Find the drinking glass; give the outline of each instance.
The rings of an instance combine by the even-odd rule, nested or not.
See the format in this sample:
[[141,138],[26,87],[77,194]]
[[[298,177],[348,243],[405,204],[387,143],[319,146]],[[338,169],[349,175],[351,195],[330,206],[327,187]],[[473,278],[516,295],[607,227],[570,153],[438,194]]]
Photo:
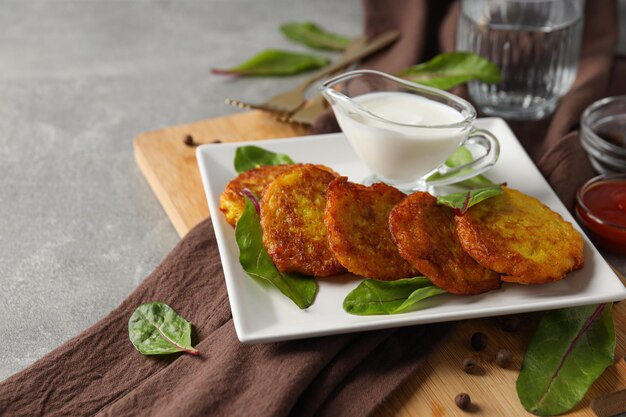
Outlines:
[[496,63],[502,71],[502,81],[498,84],[489,84],[479,81],[469,81],[469,93],[474,102],[484,114],[519,120],[537,120],[550,115],[556,107],[560,98],[568,91],[575,79],[582,35],[584,0],[464,0],[461,5],[457,34],[457,49],[476,53]]

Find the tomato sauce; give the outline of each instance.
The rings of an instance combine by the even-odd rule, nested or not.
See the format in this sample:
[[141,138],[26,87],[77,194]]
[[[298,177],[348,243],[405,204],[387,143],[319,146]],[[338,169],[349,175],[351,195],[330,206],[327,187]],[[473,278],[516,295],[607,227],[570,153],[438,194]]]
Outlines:
[[617,253],[626,254],[626,180],[619,179],[613,180],[598,181],[582,189],[578,201],[576,211],[578,216],[593,235],[596,241],[606,249]]

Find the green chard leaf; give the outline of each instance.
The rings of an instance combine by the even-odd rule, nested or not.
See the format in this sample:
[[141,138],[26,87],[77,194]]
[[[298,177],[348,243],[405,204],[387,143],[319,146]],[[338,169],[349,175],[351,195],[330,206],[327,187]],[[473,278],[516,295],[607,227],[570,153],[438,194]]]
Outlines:
[[[447,166],[453,168],[473,162],[473,155],[465,146],[461,146],[454,151],[445,163]],[[489,187],[496,184],[483,175],[478,175],[472,178],[456,183],[455,185],[464,187],[469,189]],[[436,180],[441,178],[442,174],[436,172],[428,177],[428,180]],[[459,174],[464,174],[466,170],[461,170]]]
[[297,74],[308,70],[320,68],[325,66],[329,63],[329,59],[325,57],[308,54],[285,51],[281,50],[268,49],[259,53],[245,62],[235,67],[227,69],[213,69],[211,73],[221,75],[239,75],[262,76],[280,76]]
[[347,295],[343,303],[343,307],[346,312],[357,315],[396,314],[412,310],[418,308],[418,302],[430,297],[441,294],[446,293],[446,291],[435,286],[426,277],[415,277],[391,281],[381,281],[370,279],[366,279]]
[[329,32],[312,22],[290,22],[281,25],[280,30],[285,36],[295,42],[300,43],[315,49],[341,51],[345,50],[350,43],[350,39],[340,35]]
[[462,215],[471,207],[489,198],[494,197],[503,193],[502,186],[497,185],[488,187],[470,190],[471,191],[450,194],[445,196],[441,196],[437,197],[437,203],[448,206],[454,209],[456,215]]
[[611,313],[611,304],[602,304],[557,310],[549,312],[542,318],[526,352],[516,386],[519,399],[526,410],[537,415],[557,415],[569,411],[582,399],[591,385],[613,361],[615,342],[615,333]]
[[191,346],[191,324],[177,313],[169,306],[161,302],[151,302],[140,305],[131,316],[128,323],[129,337],[135,348],[144,355],[156,355],[183,352],[195,355],[200,353]]
[[294,162],[287,154],[278,154],[256,146],[241,146],[236,149],[234,161],[234,166],[237,173],[242,173],[251,169],[263,166],[270,165],[293,164]]
[[262,231],[259,215],[252,200],[247,196],[243,214],[237,223],[235,231],[236,241],[240,251],[239,259],[243,268],[248,275],[271,283],[296,304],[299,308],[304,309],[312,305],[318,290],[318,285],[314,278],[292,273],[285,273],[278,270],[269,255],[262,241]]
[[497,65],[490,61],[476,54],[468,52],[452,52],[438,55],[429,61],[408,68],[400,73],[401,77],[417,83],[445,90],[464,83],[473,79],[478,79],[487,83],[499,83],[501,80],[501,72]]

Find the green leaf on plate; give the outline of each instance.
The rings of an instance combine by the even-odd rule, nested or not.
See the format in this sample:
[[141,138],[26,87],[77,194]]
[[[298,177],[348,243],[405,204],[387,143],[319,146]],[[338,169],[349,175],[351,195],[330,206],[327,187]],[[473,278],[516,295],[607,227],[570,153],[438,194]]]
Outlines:
[[277,269],[263,244],[262,237],[262,231],[259,215],[251,199],[247,196],[244,211],[236,225],[235,236],[240,252],[239,259],[243,268],[248,275],[268,282],[276,287],[296,304],[299,308],[304,309],[312,305],[318,290],[318,285],[314,278],[292,273],[284,273]]
[[320,68],[325,66],[329,63],[329,59],[325,57],[302,53],[298,53],[280,50],[268,49],[259,53],[245,62],[235,67],[227,69],[213,69],[211,73],[222,75],[240,75],[263,76],[280,76],[297,74],[308,70]]
[[280,26],[281,32],[287,37],[293,41],[300,43],[312,48],[326,50],[332,50],[341,51],[347,48],[350,43],[350,39],[340,35],[329,32],[312,22],[289,22]]
[[417,83],[437,88],[446,90],[466,82],[473,79],[478,79],[487,83],[499,83],[501,80],[501,72],[497,65],[490,61],[476,54],[468,52],[453,52],[440,54],[429,61],[408,68],[400,73],[401,77]]
[[503,193],[502,186],[498,185],[478,189],[474,189],[466,192],[455,193],[444,196],[437,197],[437,203],[448,206],[454,209],[456,215],[462,215],[471,207],[489,198],[494,197]]
[[[473,155],[465,146],[461,146],[454,151],[445,163],[447,166],[453,168],[473,162]],[[482,188],[494,185],[496,184],[483,175],[479,175],[454,184],[463,187],[470,189],[477,188]],[[441,178],[443,176],[438,171],[429,176],[427,180],[433,181]],[[462,169],[458,174],[461,175],[468,171]],[[467,168],[469,171],[471,168]]]
[[191,346],[191,324],[177,313],[169,306],[161,302],[151,302],[140,305],[131,316],[128,324],[129,338],[136,349],[144,355],[156,355],[183,352],[195,355],[200,354]]
[[557,415],[569,411],[582,399],[591,385],[613,361],[615,345],[615,333],[611,313],[611,304],[602,304],[550,311],[542,318],[526,352],[520,373],[517,380],[516,387],[519,399],[526,410],[537,415]]
[[446,293],[446,291],[435,286],[426,277],[415,277],[390,281],[381,281],[370,279],[366,279],[347,295],[343,303],[343,307],[346,312],[357,315],[396,314],[412,310],[417,308],[420,301],[433,296]]
[[241,146],[236,149],[234,161],[234,166],[237,173],[242,173],[251,169],[263,166],[270,165],[293,164],[294,162],[287,154],[278,154],[256,146]]

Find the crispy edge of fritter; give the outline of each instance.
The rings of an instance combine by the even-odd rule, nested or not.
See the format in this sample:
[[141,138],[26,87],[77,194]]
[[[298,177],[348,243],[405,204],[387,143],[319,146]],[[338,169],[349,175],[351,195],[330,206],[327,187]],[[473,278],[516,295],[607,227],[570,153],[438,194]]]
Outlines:
[[[242,173],[229,182],[220,196],[220,211],[223,213],[226,220],[231,226],[235,227],[237,222],[243,213],[245,205],[245,198],[242,192],[245,189],[250,190],[260,198],[262,198],[264,190],[277,176],[303,165],[303,164],[285,164],[281,165],[269,165],[257,167]],[[314,165],[337,176],[339,175],[330,168],[323,165]]]
[[369,187],[347,181],[347,177],[338,177],[329,184],[324,219],[327,230],[330,247],[338,260],[349,272],[368,278],[383,280],[394,280],[419,275],[419,272],[400,255],[389,230],[389,215],[393,206],[404,198],[405,194],[393,187],[382,183],[376,183]]
[[[569,272],[584,267],[583,241],[580,233],[574,229],[572,225],[540,201],[517,190],[505,187],[503,195],[493,197],[471,208],[464,215],[455,217],[457,234],[464,249],[482,265],[501,273],[503,281],[525,284],[539,284],[557,281],[565,277]],[[530,259],[518,249],[530,245],[530,252],[540,249],[542,260]],[[503,221],[509,228],[506,234],[495,228]],[[511,242],[519,242],[518,248],[511,247]],[[521,230],[515,234],[514,226]],[[533,211],[524,210],[529,207]],[[544,221],[537,221],[541,217]]]
[[452,209],[437,204],[436,198],[426,192],[417,192],[408,196],[392,209],[389,221],[392,236],[399,249],[400,254],[428,278],[437,286],[451,293],[467,295],[478,294],[499,288],[501,284],[499,275],[492,271],[481,266],[467,253],[463,249],[456,235],[454,221],[454,215]]
[[255,168],[242,173],[229,182],[220,196],[220,210],[224,214],[226,221],[234,227],[243,213],[245,205],[245,198],[242,192],[246,188],[261,198],[264,190],[276,177],[297,167],[299,165],[269,165]]
[[306,164],[279,176],[267,187],[261,202],[261,224],[263,231],[263,242],[270,256],[279,270],[286,272],[295,272],[322,277],[345,271],[330,249],[324,222],[324,212],[326,204],[326,193],[329,183],[337,176],[332,172],[314,165]]

